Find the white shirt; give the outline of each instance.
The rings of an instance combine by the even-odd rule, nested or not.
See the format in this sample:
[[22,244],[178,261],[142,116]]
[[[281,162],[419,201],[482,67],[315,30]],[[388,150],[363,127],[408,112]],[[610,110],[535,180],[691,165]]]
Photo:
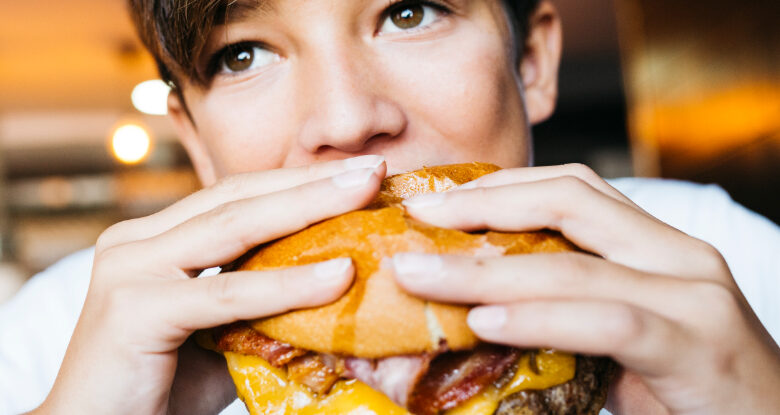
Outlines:
[[[740,288],[764,325],[777,342],[780,337],[780,228],[770,221],[734,203],[723,189],[713,185],[706,186],[665,180],[626,178],[609,181],[619,190],[652,215],[696,238],[709,242],[723,254]],[[93,250],[89,249],[71,255],[31,279],[14,298],[0,307],[0,414],[16,414],[33,409],[43,401],[54,381],[85,298],[91,272]],[[222,413],[231,415],[247,414],[242,404],[237,400]]]

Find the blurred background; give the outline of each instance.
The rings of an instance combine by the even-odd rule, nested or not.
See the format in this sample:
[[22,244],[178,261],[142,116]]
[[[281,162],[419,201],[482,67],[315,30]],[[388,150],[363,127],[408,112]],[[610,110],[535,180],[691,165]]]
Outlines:
[[[605,177],[638,176],[674,178],[721,185],[739,202],[777,222],[780,217],[780,2],[769,0],[738,2],[722,0],[554,0],[562,14],[565,36],[558,109],[551,119],[535,128],[536,165],[583,162]],[[199,188],[197,180],[163,113],[165,88],[151,81],[157,77],[153,63],[137,40],[121,0],[0,0],[0,295],[0,302],[9,297],[27,278],[67,254],[93,245],[98,235],[111,223],[157,211]]]

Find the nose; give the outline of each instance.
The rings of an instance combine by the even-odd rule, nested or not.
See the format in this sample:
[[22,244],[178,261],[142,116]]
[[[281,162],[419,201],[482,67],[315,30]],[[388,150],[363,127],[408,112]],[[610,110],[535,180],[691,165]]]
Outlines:
[[406,128],[407,120],[399,103],[393,101],[392,88],[387,88],[381,80],[381,73],[372,65],[370,57],[362,53],[356,48],[338,47],[337,42],[330,42],[330,46],[318,49],[311,57],[301,92],[304,94],[302,102],[306,102],[308,110],[300,131],[299,142],[306,151],[313,153],[330,148],[352,153],[370,150],[371,143],[393,138],[399,136]]

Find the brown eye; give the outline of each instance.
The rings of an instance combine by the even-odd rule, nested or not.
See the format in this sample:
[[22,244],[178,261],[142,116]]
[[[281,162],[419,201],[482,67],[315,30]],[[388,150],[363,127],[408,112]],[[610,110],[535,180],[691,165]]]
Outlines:
[[447,10],[442,8],[432,6],[424,3],[412,0],[402,1],[401,4],[391,7],[385,13],[378,33],[387,34],[403,32],[415,32],[423,30],[436,23],[447,15]]
[[228,49],[224,58],[225,67],[232,72],[240,72],[248,69],[251,67],[254,60],[254,52],[252,47],[244,46],[237,47]]
[[417,27],[423,20],[425,13],[422,5],[413,5],[399,8],[391,12],[390,17],[393,24],[400,29],[411,29]]
[[232,45],[223,50],[219,59],[219,66],[217,72],[222,73],[237,74],[255,69],[280,61],[280,56],[260,44],[247,42]]

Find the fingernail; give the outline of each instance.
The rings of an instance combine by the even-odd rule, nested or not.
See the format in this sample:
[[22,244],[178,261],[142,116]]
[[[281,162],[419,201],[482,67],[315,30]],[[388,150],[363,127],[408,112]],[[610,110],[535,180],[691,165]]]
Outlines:
[[349,170],[368,168],[376,169],[380,165],[385,161],[385,157],[380,155],[365,155],[347,159],[344,161],[345,167]]
[[333,177],[332,180],[335,185],[340,188],[349,188],[364,185],[369,181],[375,170],[374,168],[363,168],[365,169],[352,170],[339,174]]
[[342,276],[352,263],[351,258],[339,258],[317,264],[314,269],[316,277],[321,280],[328,281]]
[[507,312],[505,307],[499,306],[485,306],[472,309],[469,313],[467,320],[469,326],[475,331],[496,331],[501,329],[505,325],[507,318]]
[[403,205],[412,208],[419,208],[436,206],[442,204],[445,198],[445,193],[430,193],[428,194],[421,195],[402,201]]
[[395,255],[392,259],[394,269],[399,276],[408,276],[413,275],[415,280],[425,280],[426,282],[442,278],[443,273],[441,272],[443,266],[442,259],[436,255],[432,255],[416,253],[402,253]]

